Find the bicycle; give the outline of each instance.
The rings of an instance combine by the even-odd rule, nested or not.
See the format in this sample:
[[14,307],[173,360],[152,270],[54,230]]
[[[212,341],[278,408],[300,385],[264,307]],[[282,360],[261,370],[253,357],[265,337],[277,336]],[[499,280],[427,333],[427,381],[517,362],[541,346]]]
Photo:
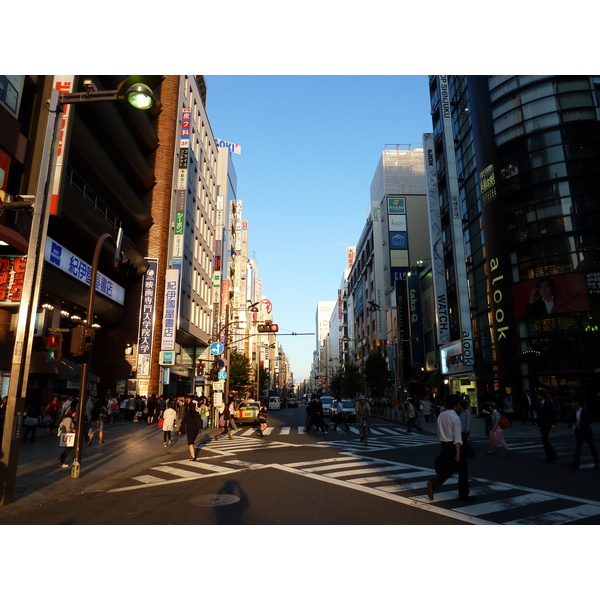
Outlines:
[[362,436],[360,440],[361,441],[363,441],[367,446],[368,442],[368,439],[370,431],[370,430],[367,417],[364,417],[359,419],[359,424],[362,430]]

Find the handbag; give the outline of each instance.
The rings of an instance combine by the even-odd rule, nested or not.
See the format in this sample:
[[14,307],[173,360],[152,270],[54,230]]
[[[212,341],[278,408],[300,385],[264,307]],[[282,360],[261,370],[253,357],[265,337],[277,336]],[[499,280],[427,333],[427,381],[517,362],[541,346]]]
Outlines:
[[498,423],[501,428],[504,429],[510,426],[510,422],[507,417],[503,415],[500,419]]
[[62,447],[72,447],[74,446],[75,438],[75,432],[63,432],[65,433],[61,433],[59,445]]
[[490,430],[489,434],[492,447],[495,447],[499,445],[502,445],[502,431],[497,429],[498,430]]
[[224,415],[221,415],[219,419],[219,426],[224,427],[225,425],[225,419]]
[[158,428],[161,429],[163,428],[164,422],[164,418],[162,418],[158,420]]
[[26,416],[24,420],[24,424],[27,426],[37,426],[39,422],[37,418]]

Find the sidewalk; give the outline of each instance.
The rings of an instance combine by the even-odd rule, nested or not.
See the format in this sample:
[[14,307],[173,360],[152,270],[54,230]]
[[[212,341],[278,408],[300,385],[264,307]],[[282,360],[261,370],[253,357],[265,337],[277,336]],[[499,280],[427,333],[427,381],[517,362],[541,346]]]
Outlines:
[[[38,427],[35,442],[21,442],[13,503],[0,507],[0,514],[4,515],[25,508],[39,506],[86,492],[108,489],[117,477],[122,478],[126,470],[133,469],[138,471],[165,457],[188,451],[186,436],[173,435],[171,448],[163,448],[163,434],[156,424],[149,425],[145,422],[116,421],[104,425],[104,444],[100,446],[96,433],[92,446],[83,445],[80,478],[74,479],[70,478],[73,450],[67,458],[68,468],[61,468],[57,459],[62,451],[55,429],[52,434],[48,434],[45,427]],[[214,429],[206,429],[198,435],[198,440],[213,433]]]

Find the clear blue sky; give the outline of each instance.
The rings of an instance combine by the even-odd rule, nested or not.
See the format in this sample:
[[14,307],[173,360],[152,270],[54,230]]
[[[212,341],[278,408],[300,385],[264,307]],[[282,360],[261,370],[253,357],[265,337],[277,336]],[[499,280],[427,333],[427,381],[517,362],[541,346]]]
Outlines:
[[[279,324],[280,333],[314,333],[317,301],[336,301],[344,270],[346,247],[356,245],[365,223],[370,200],[370,185],[379,159],[386,144],[422,145],[422,133],[432,131],[427,76],[259,76],[207,75],[207,112],[215,137],[242,145],[242,155],[232,155],[238,181],[238,198],[243,201],[243,218],[249,222],[248,239],[249,257],[256,258],[264,296],[273,302],[273,321]],[[307,336],[280,336],[279,341],[289,358],[296,382],[309,376],[317,335]]]

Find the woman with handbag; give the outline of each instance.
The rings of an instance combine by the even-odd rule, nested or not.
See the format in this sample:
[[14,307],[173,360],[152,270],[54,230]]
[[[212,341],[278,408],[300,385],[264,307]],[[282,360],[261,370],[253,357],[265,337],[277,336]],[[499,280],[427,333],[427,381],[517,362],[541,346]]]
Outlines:
[[[63,417],[59,427],[58,433],[59,437],[64,432],[68,433],[75,431],[75,423],[76,411],[70,408],[64,417]],[[68,468],[68,464],[65,461],[73,446],[66,446],[63,452],[58,458],[59,463],[62,468]]]
[[177,418],[177,414],[173,407],[173,402],[169,401],[166,409],[162,417],[163,422],[162,424],[163,438],[164,440],[163,447],[169,447],[172,442],[171,437],[173,432],[175,428],[175,423]]
[[490,442],[490,448],[487,453],[493,455],[495,451],[495,447],[500,445],[504,448],[503,456],[509,456],[509,450],[503,436],[503,430],[500,423],[502,416],[498,410],[495,401],[489,404],[491,411],[491,428],[489,432]]

